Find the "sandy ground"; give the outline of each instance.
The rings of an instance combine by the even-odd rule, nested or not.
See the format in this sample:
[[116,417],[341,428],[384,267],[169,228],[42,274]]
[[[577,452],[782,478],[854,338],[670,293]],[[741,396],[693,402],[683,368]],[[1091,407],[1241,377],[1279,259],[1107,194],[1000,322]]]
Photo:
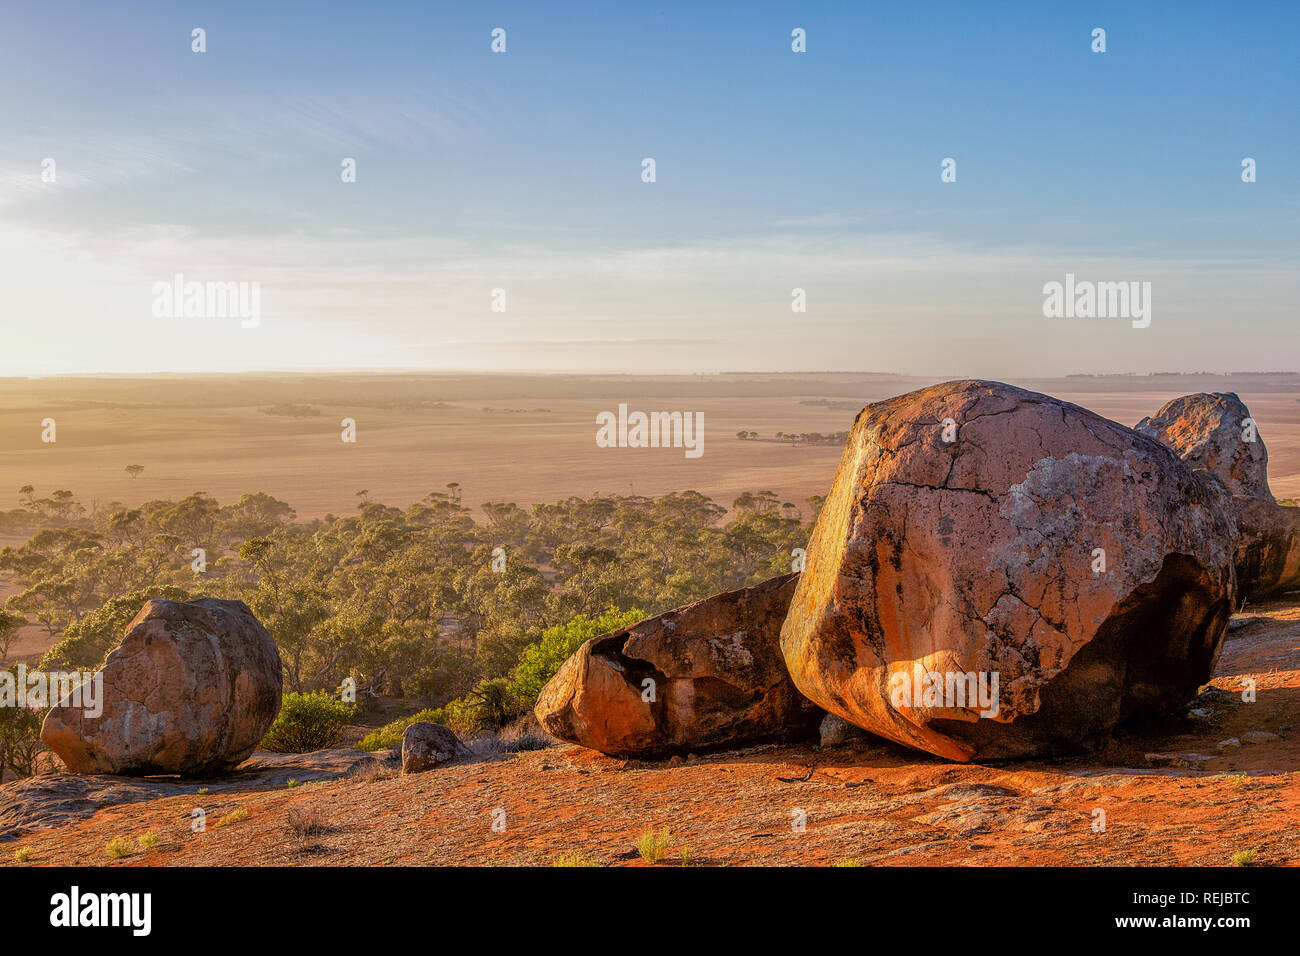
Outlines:
[[[956,765],[867,739],[842,748],[771,746],[661,763],[619,761],[572,746],[473,760],[406,777],[388,771],[375,777],[198,794],[196,784],[181,795],[106,809],[69,826],[36,832],[4,844],[0,864],[15,865],[14,850],[30,847],[29,865],[547,865],[570,853],[598,865],[646,865],[633,846],[643,832],[668,828],[673,839],[662,865],[681,865],[684,847],[691,865],[831,865],[847,861],[865,865],[1228,865],[1234,853],[1255,850],[1254,865],[1300,865],[1300,604],[1275,602],[1238,619],[1220,658],[1211,691],[1197,699],[1206,711],[1159,735],[1121,733],[1104,753],[1058,761]],[[158,846],[112,861],[104,850],[109,839],[157,833]],[[248,818],[196,834],[190,824],[193,808],[204,807],[210,822],[242,807]],[[1187,766],[1155,767],[1147,753],[1208,756]],[[322,831],[301,837],[291,825],[290,812],[313,818]],[[1240,690],[1246,676],[1258,682],[1258,701],[1241,703]],[[1243,742],[1250,731],[1277,735],[1260,743]],[[1243,746],[1222,753],[1216,745],[1235,736]],[[496,810],[504,810],[504,831],[491,828]],[[1104,811],[1104,833],[1094,828]],[[801,810],[804,829],[792,825]]]

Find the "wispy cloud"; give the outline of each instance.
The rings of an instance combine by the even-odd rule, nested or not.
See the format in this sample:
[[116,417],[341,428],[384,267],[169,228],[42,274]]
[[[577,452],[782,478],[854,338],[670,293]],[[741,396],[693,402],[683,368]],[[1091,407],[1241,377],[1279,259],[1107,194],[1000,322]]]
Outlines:
[[[43,317],[6,340],[5,373],[46,371],[52,360],[48,331],[59,329],[58,362],[88,370],[133,367],[164,344],[169,368],[426,365],[621,370],[654,357],[655,368],[843,368],[925,370],[975,354],[1000,371],[1024,374],[1113,368],[1141,355],[1150,367],[1169,367],[1171,354],[1199,366],[1252,354],[1251,336],[1260,336],[1300,298],[1300,271],[1285,259],[1204,258],[1192,261],[1155,256],[1080,255],[1068,247],[980,247],[931,235],[779,234],[646,245],[576,241],[519,243],[360,230],[219,236],[188,226],[162,223],[131,228],[66,230],[0,224],[0,256],[8,265],[0,290],[9,314]],[[1052,323],[1041,316],[1042,285],[1069,271],[1093,278],[1153,281],[1157,317],[1150,336],[1114,338],[1118,328]],[[149,312],[151,286],[178,273],[191,280],[259,282],[265,318],[255,334],[204,323],[155,320]],[[791,312],[792,288],[806,289],[808,313]],[[507,311],[490,311],[492,289],[506,290]],[[1233,343],[1211,345],[1226,321],[1235,329]],[[1272,350],[1275,364],[1300,365],[1284,348]]]

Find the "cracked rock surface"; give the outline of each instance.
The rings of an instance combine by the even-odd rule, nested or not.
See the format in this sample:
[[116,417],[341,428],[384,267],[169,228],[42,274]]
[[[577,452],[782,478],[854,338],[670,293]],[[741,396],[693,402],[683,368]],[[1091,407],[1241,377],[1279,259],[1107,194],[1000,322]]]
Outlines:
[[[1210,677],[1235,597],[1234,528],[1225,495],[1159,442],[1062,400],[991,381],[947,382],[866,407],[854,422],[831,492],[821,512],[780,641],[793,682],[810,700],[859,727],[902,744],[959,761],[1066,753],[1095,747],[1130,716],[1174,712]],[[996,712],[958,694],[973,678],[990,688],[997,675]],[[945,693],[933,694],[928,674],[940,675]]]
[[204,598],[193,602],[148,601],[128,626],[122,643],[107,656],[103,669],[103,713],[97,717],[88,717],[84,708],[69,706],[67,698],[48,713],[40,737],[74,773],[138,776],[152,774],[213,775],[236,766],[250,756],[280,710],[282,665],[275,642],[243,602]]
[[800,738],[814,733],[824,713],[801,696],[787,674],[778,643],[781,625],[799,577],[792,573],[746,588],[725,592],[586,642],[568,659],[541,692],[534,713],[552,736],[619,757],[658,757],[724,747]]

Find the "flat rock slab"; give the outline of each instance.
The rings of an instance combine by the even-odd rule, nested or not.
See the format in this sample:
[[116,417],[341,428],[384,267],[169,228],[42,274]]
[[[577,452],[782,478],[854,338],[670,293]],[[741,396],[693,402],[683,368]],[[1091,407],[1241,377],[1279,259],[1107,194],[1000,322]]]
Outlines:
[[182,795],[197,795],[201,788],[213,792],[281,788],[291,780],[302,782],[339,778],[372,764],[382,764],[382,756],[351,749],[331,749],[302,754],[257,753],[226,776],[210,781],[182,781],[176,777],[133,777],[48,773],[12,782],[0,787],[0,842],[16,839],[27,832],[58,827],[86,818],[105,808]]

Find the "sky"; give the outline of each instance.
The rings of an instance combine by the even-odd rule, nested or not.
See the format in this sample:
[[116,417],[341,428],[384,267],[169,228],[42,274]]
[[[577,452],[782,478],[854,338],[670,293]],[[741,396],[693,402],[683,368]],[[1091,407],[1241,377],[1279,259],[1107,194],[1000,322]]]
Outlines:
[[[1300,123],[1297,114],[1299,3],[677,3],[154,3],[50,2],[0,5],[0,375],[358,368],[611,372],[864,371],[1003,377],[1115,372],[1300,370]],[[1151,282],[1151,322],[1043,316],[1045,283],[1077,280]],[[158,314],[159,285],[183,281],[257,284],[261,309],[255,324],[227,316]],[[794,29],[806,31],[806,53],[791,50]],[[1241,181],[1244,158],[1255,160],[1256,182]],[[1106,52],[1093,52],[1093,29],[1105,29]],[[193,29],[205,30],[206,52],[193,52]],[[792,311],[793,289],[804,289],[806,312]],[[655,160],[655,182],[643,182],[643,159]],[[956,182],[940,178],[946,158],[955,160]],[[505,30],[505,53],[491,50],[496,28]],[[356,182],[342,181],[346,158],[355,160]]]

